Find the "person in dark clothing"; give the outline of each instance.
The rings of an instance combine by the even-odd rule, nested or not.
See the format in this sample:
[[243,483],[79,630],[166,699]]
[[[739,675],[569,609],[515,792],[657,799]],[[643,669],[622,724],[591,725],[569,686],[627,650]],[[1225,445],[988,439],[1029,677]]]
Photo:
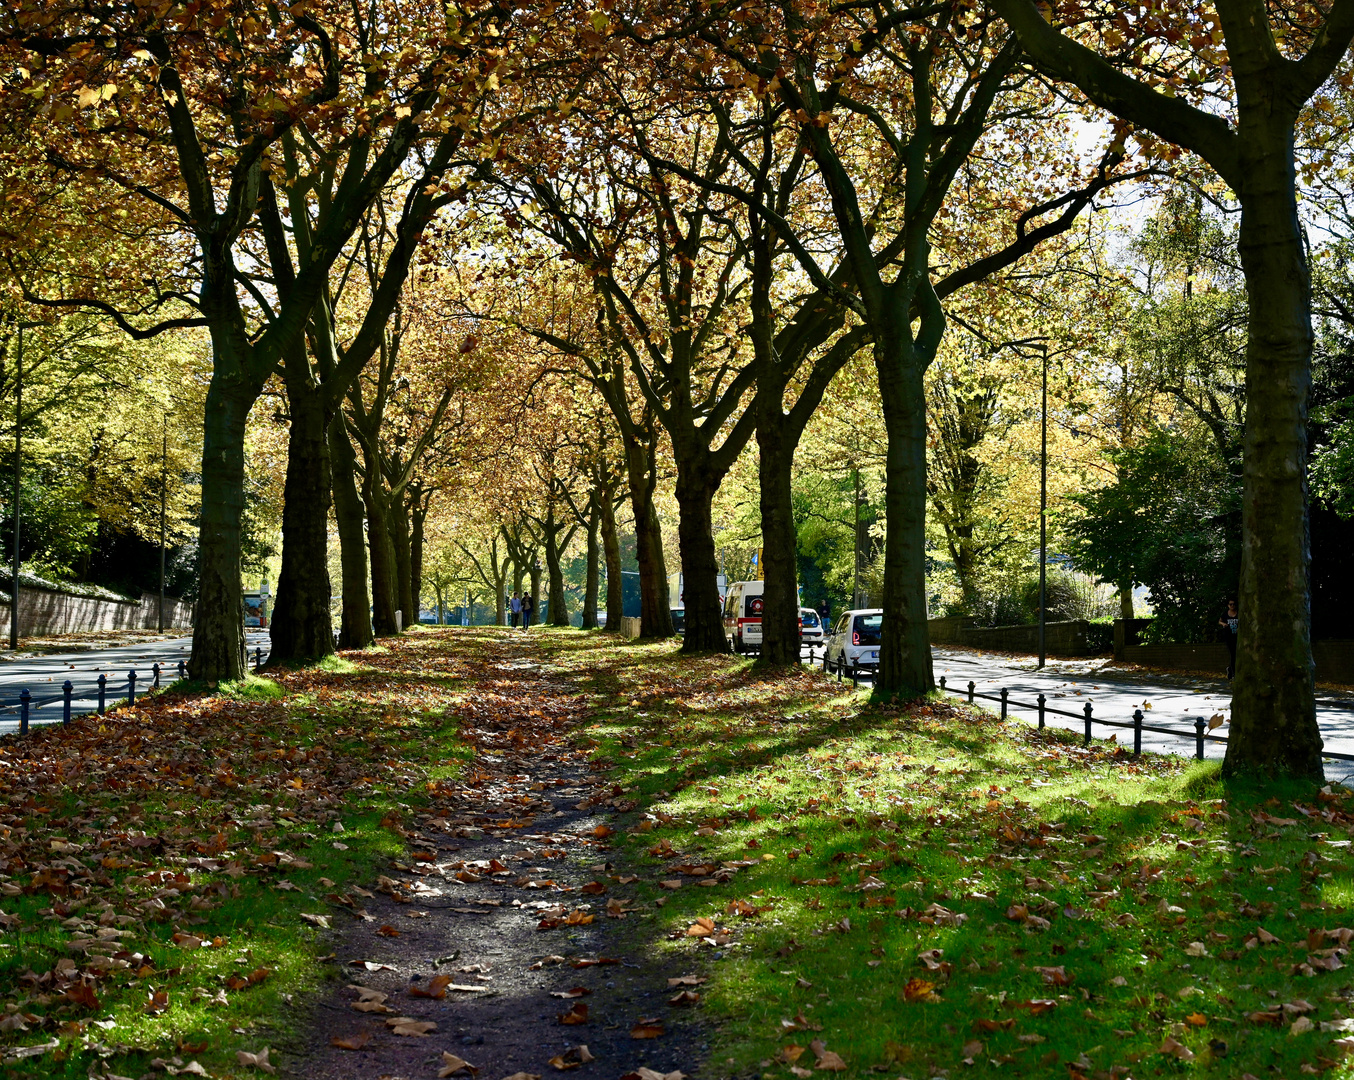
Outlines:
[[529,629],[532,624],[532,620],[535,606],[534,601],[529,593],[524,593],[521,599],[521,609],[523,629]]
[[1226,674],[1227,679],[1232,679],[1235,673],[1239,620],[1238,604],[1236,599],[1228,599],[1227,608],[1219,620],[1220,635],[1229,652],[1229,662]]
[[823,623],[825,630],[830,621],[830,606],[829,601],[825,598],[819,605],[817,611]]

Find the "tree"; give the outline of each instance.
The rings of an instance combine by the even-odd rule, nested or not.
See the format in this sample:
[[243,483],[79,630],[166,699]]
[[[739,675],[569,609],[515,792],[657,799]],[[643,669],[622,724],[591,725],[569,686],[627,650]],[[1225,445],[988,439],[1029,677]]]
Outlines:
[[[1303,107],[1333,73],[1354,39],[1354,1],[1334,0],[1325,13],[1316,7],[1274,13],[1252,0],[1219,0],[1214,14],[1201,8],[1187,29],[1149,20],[1100,25],[1099,53],[1051,25],[1031,0],[990,0],[1039,67],[1054,77],[1075,84],[1092,102],[1130,124],[1198,155],[1223,179],[1241,204],[1239,248],[1250,305],[1246,360],[1248,410],[1245,436],[1240,603],[1242,612],[1225,773],[1321,775],[1321,738],[1316,721],[1310,633],[1310,576],[1305,462],[1312,339],[1309,268],[1297,212],[1294,131]],[[1121,69],[1136,52],[1178,41],[1192,42],[1169,76],[1143,70],[1137,78]],[[1192,86],[1225,94],[1222,109],[1191,104],[1182,93]],[[1280,18],[1285,32],[1278,41],[1271,21]],[[1214,43],[1214,28],[1221,31],[1226,53]]]

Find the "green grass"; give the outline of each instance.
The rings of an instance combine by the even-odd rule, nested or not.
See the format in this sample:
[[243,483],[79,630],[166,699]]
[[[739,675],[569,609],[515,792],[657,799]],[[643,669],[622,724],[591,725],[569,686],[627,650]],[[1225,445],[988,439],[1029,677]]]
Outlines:
[[[1341,1033],[1319,1029],[1354,1013],[1349,969],[1326,971],[1312,965],[1339,942],[1314,933],[1354,924],[1349,908],[1354,883],[1347,850],[1320,841],[1348,839],[1354,800],[1300,784],[1224,785],[1214,764],[1129,756],[1107,743],[1084,752],[1071,732],[1036,732],[966,706],[930,701],[908,709],[874,707],[820,678],[763,678],[741,661],[671,657],[663,645],[560,656],[591,688],[596,719],[587,732],[614,780],[646,810],[622,841],[642,876],[641,900],[664,900],[665,937],[653,950],[715,960],[704,1003],[718,1030],[711,1075],[792,1076],[786,1060],[818,1038],[845,1060],[848,1074],[1040,1076],[1289,1076],[1331,1065]],[[701,889],[673,865],[750,862],[726,885]],[[684,934],[700,917],[713,918],[729,939],[714,948]],[[676,892],[653,887],[658,877],[684,880]],[[814,1052],[804,1049],[796,1067],[813,1066]],[[735,899],[758,913],[737,915]],[[1278,941],[1255,941],[1261,927]]]

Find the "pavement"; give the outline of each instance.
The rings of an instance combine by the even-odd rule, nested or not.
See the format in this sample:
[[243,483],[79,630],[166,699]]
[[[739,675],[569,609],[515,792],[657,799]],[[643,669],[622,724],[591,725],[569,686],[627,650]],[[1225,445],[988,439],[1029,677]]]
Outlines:
[[[111,707],[116,700],[126,700],[129,672],[137,672],[137,696],[153,684],[152,664],[161,664],[162,685],[177,680],[179,660],[187,661],[191,648],[191,635],[163,640],[97,649],[19,657],[0,668],[0,734],[16,731],[19,725],[18,701],[21,689],[28,688],[35,702],[56,697],[56,702],[30,708],[30,725],[61,722],[63,684],[68,678],[73,684],[72,714],[94,711],[97,707],[98,676],[104,673],[107,683],[106,706]],[[266,660],[270,644],[268,631],[250,630],[245,634],[251,659],[260,647]]]
[[[1225,737],[1231,709],[1231,691],[1226,679],[1155,670],[1117,668],[1106,658],[1050,659],[1041,672],[1034,657],[1008,656],[948,647],[933,648],[933,664],[937,683],[944,677],[947,691],[966,695],[970,681],[976,694],[998,695],[1003,686],[1008,692],[1008,715],[1037,723],[1037,695],[1044,693],[1047,709],[1060,709],[1077,715],[1065,717],[1045,712],[1047,724],[1084,732],[1084,705],[1091,703],[1093,718],[1131,723],[1135,709],[1143,709],[1143,724],[1181,730],[1181,736],[1143,732],[1143,750],[1189,756],[1195,753],[1195,720],[1222,716],[1222,722],[1211,734]],[[1317,717],[1327,753],[1354,755],[1354,700],[1323,695],[1318,698]],[[1131,748],[1134,732],[1093,723],[1092,734],[1098,738],[1114,737]],[[1205,738],[1205,758],[1221,759],[1226,743],[1216,738]],[[1333,779],[1354,771],[1354,762],[1330,761],[1326,774]],[[821,662],[821,649],[805,650],[805,658]],[[978,700],[987,707],[998,708],[998,702]]]

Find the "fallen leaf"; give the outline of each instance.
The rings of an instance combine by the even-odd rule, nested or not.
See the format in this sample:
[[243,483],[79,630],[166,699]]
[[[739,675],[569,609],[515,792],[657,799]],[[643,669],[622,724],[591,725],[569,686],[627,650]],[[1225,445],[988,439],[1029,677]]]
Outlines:
[[330,1040],[331,1044],[340,1049],[355,1051],[362,1049],[371,1039],[370,1033],[362,1032],[351,1036],[333,1036]]
[[270,1050],[266,1047],[256,1053],[240,1050],[236,1052],[237,1060],[241,1066],[258,1068],[269,1074],[275,1074],[278,1070],[268,1062]]
[[1182,1061],[1193,1061],[1196,1055],[1188,1048],[1173,1038],[1168,1036],[1159,1047],[1158,1053],[1171,1055]]
[[557,1014],[557,1018],[560,1023],[566,1025],[580,1025],[586,1023],[588,1019],[588,1005],[577,1001],[568,1012]]
[[576,1068],[595,1059],[585,1044],[575,1047],[571,1047],[561,1054],[549,1059],[549,1064],[558,1070],[564,1071]]
[[441,1067],[438,1073],[439,1080],[455,1075],[461,1072],[465,1072],[471,1075],[478,1073],[479,1069],[457,1056],[449,1052],[443,1051]]
[[633,1039],[652,1039],[657,1038],[665,1034],[665,1028],[663,1022],[657,1018],[645,1018],[638,1021],[632,1028],[630,1034]]

